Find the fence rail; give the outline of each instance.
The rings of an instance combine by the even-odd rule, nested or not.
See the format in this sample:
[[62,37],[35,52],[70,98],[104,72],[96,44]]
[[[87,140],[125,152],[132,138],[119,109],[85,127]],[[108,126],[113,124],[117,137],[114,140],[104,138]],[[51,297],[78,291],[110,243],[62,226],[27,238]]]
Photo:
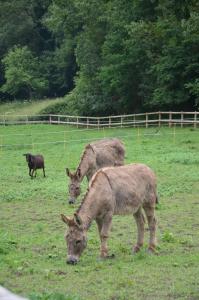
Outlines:
[[199,112],[175,112],[171,111],[167,112],[158,112],[154,112],[134,114],[111,116],[99,117],[81,116],[59,115],[51,115],[53,114],[45,115],[14,115],[8,114],[0,115],[0,125],[5,125],[26,124],[62,124],[76,126],[77,128],[82,127],[88,128],[117,127],[124,127],[129,126],[136,127],[141,126],[148,127],[153,125],[154,126],[168,125],[170,127],[178,125],[182,127],[186,125],[192,125],[195,129],[199,123]]

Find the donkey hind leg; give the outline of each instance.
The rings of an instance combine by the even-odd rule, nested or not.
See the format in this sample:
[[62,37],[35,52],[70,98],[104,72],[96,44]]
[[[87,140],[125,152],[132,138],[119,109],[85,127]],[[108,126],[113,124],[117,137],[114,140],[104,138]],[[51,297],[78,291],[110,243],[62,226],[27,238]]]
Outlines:
[[31,176],[32,178],[31,171],[33,169],[29,168],[29,176]]
[[141,247],[143,246],[144,240],[144,227],[145,221],[144,216],[142,210],[142,208],[139,208],[137,212],[133,215],[135,219],[137,227],[138,234],[137,237],[137,242],[133,249],[133,253],[135,253],[139,252]]
[[102,258],[107,258],[108,256],[108,249],[107,244],[108,234],[112,224],[112,213],[107,213],[103,219],[98,219],[96,220],[97,222],[100,238],[101,243],[100,256]]
[[46,177],[45,172],[45,168],[43,166],[43,176]]
[[155,208],[153,207],[146,206],[142,208],[144,208],[148,223],[150,235],[149,240],[149,244],[148,251],[151,253],[155,253],[156,243],[156,233],[157,221],[155,215]]

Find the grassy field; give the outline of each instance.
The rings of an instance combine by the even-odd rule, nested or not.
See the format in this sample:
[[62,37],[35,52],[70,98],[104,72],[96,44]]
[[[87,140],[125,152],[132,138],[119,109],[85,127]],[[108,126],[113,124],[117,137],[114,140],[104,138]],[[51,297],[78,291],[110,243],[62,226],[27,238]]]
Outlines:
[[19,102],[19,101],[8,102],[0,105],[0,115],[4,115],[7,117],[5,118],[10,118],[10,114],[11,116],[12,114],[12,120],[19,118],[15,116],[15,118],[13,115],[36,115],[41,113],[41,111],[48,107],[48,106],[58,104],[65,100],[63,99],[58,98],[56,99],[48,99],[36,101],[23,101]]
[[[199,129],[161,128],[158,132],[155,128],[143,129],[133,129],[81,130],[71,129],[65,126],[42,125],[28,126],[0,126],[0,180],[1,184],[0,195],[0,284],[17,293],[35,300],[51,299],[56,300],[80,300],[121,300],[136,299],[140,300],[183,299],[195,300],[199,298],[199,160]],[[82,151],[86,143],[107,136],[116,136],[121,138],[126,148],[126,163],[135,162],[142,162],[147,164],[156,172],[158,180],[159,204],[156,212],[158,220],[158,245],[159,256],[149,256],[146,251],[148,239],[148,232],[146,227],[146,232],[144,249],[138,254],[133,256],[131,250],[136,240],[136,226],[132,216],[115,216],[109,242],[110,253],[114,253],[116,258],[103,261],[99,259],[99,239],[95,222],[89,230],[87,248],[83,254],[78,265],[73,266],[65,264],[66,256],[66,247],[64,239],[65,226],[60,219],[60,212],[71,216],[80,203],[81,196],[75,206],[69,206],[67,202],[67,179],[65,173],[65,166],[74,169],[77,165]],[[46,164],[46,178],[42,178],[42,172],[38,171],[36,179],[31,180],[28,175],[28,169],[24,158],[22,154],[27,152],[41,153],[45,156]],[[86,189],[87,182],[83,181],[83,193]]]

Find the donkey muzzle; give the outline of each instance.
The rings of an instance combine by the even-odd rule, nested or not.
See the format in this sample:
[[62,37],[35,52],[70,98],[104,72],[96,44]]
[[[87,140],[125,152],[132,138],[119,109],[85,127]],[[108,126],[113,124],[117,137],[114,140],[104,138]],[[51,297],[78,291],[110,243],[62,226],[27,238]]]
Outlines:
[[69,198],[68,202],[70,203],[68,204],[74,204],[76,200],[75,198]]
[[74,257],[69,257],[66,262],[68,264],[72,264],[73,265],[77,264],[78,260]]

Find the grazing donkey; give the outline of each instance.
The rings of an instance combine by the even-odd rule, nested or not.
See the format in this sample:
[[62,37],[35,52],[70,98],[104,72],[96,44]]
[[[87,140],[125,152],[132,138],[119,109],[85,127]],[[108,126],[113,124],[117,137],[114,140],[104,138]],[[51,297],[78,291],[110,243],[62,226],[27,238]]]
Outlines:
[[27,154],[23,154],[26,158],[27,164],[28,162],[29,172],[29,177],[30,175],[32,179],[33,177],[34,172],[35,174],[35,178],[36,176],[36,170],[39,169],[43,169],[43,174],[45,178],[45,174],[44,157],[41,155],[33,155],[29,153],[25,153]]
[[80,189],[80,185],[85,175],[89,181],[95,172],[99,169],[103,167],[114,166],[120,166],[124,164],[124,159],[125,151],[124,146],[120,140],[116,138],[107,138],[91,143],[86,146],[82,156],[79,164],[75,172],[71,173],[67,167],[66,170],[66,174],[70,177],[69,190],[69,204],[75,203],[76,198],[80,195],[81,191]]
[[144,240],[144,216],[142,210],[143,207],[148,221],[150,235],[148,251],[155,252],[156,240],[156,220],[154,212],[157,201],[156,182],[155,174],[153,172],[149,167],[143,164],[131,164],[126,166],[102,168],[95,173],[90,182],[88,190],[79,208],[75,213],[73,218],[69,218],[62,214],[61,217],[63,221],[67,224],[69,228],[65,237],[67,242],[68,256],[67,263],[74,264],[78,262],[79,258],[86,246],[86,234],[93,220],[95,220],[97,224],[101,242],[101,257],[104,258],[108,257],[107,241],[111,225],[113,214],[133,214],[137,225],[138,235],[136,244],[134,248],[135,253],[139,251],[143,244]]

